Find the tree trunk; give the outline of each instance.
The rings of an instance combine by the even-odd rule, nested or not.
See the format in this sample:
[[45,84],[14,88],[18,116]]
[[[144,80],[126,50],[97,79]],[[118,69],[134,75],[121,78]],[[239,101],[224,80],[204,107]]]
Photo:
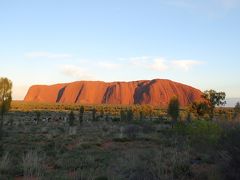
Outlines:
[[3,143],[2,141],[3,137],[2,139],[3,133],[3,123],[4,117],[3,119],[3,114],[1,114],[0,119],[0,154],[2,154],[3,150]]
[[3,131],[2,133],[3,129],[3,120],[4,122],[3,114],[1,114],[0,119],[0,141],[2,138]]
[[214,114],[214,108],[212,107],[210,111],[210,119],[213,120]]

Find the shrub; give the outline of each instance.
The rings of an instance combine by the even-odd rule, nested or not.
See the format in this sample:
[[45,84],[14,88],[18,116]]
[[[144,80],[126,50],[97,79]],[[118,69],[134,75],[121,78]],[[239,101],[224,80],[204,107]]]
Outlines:
[[186,119],[187,124],[188,123],[191,123],[192,119],[192,116],[190,112],[188,112]]
[[234,118],[236,119],[240,113],[240,103],[239,102],[235,105],[234,110]]
[[132,121],[133,119],[133,113],[132,109],[128,109],[127,112],[127,119],[128,121]]
[[120,113],[120,117],[121,121],[125,121],[127,119],[126,114],[124,110],[121,110]]
[[170,101],[168,107],[168,111],[167,109],[168,114],[172,119],[173,124],[174,124],[176,123],[179,116],[179,108],[180,104],[178,99],[177,97],[173,97]]
[[210,114],[210,110],[211,108],[207,102],[193,102],[190,107],[190,112],[191,112],[195,115],[196,115],[198,119],[201,117],[202,117],[207,114]]
[[135,125],[128,125],[123,129],[123,133],[129,138],[136,138],[139,132],[139,127]]
[[119,155],[119,158],[115,159],[113,163],[118,165],[114,166],[114,165],[109,167],[109,170],[116,179],[144,180],[149,179],[153,180],[166,179],[188,179],[191,174],[190,162],[189,157],[189,152],[187,148],[181,151],[177,149],[173,148],[163,148],[158,150],[152,150],[132,149],[126,150],[123,154]]
[[217,145],[217,144],[220,139],[223,132],[222,128],[216,123],[214,122],[203,120],[195,120],[197,121],[193,121],[187,125],[186,125],[182,123],[178,123],[177,125],[174,129],[174,131],[184,135],[186,135],[189,137],[190,143],[196,147],[197,148],[206,148],[211,147]]
[[44,166],[43,162],[44,160],[44,156],[42,156],[38,153],[35,151],[29,151],[28,153],[23,156],[22,160],[23,164],[22,165],[23,167],[24,177],[39,177],[43,176],[44,170]]
[[71,111],[69,115],[69,126],[74,126],[75,117],[73,111]]
[[97,111],[94,107],[92,110],[92,120],[95,121],[96,121],[96,113]]
[[0,159],[0,174],[4,174],[7,173],[10,168],[11,163],[10,160],[9,153],[5,153]]
[[40,122],[40,118],[41,114],[40,111],[35,111],[36,119],[38,124]]
[[215,92],[217,91],[210,89],[212,90],[208,90],[204,92],[202,98],[204,98],[204,99],[208,106],[209,114],[210,118],[212,119],[214,114],[214,110],[216,106],[222,106],[226,104],[225,98],[226,96],[225,92]]
[[240,102],[237,102],[237,103],[234,108],[234,110],[236,113],[240,113]]
[[145,117],[144,118],[144,114],[143,111],[140,111],[139,114],[139,120],[142,121],[143,121]]
[[102,108],[100,111],[100,118],[103,118],[104,116],[104,110]]
[[120,118],[118,117],[111,117],[111,120],[114,122],[119,122],[120,120]]
[[108,180],[108,177],[104,176],[98,176],[100,177],[96,177],[95,180]]
[[76,135],[77,131],[77,127],[75,126],[70,126],[69,131],[69,135]]
[[84,106],[81,106],[79,112],[79,123],[81,124],[83,121],[84,110]]
[[225,179],[235,180],[240,179],[240,145],[239,141],[240,137],[240,127],[239,127],[228,130],[223,136],[222,136],[220,141],[219,146],[220,151],[221,159],[220,159],[222,163],[220,163],[222,166],[222,170],[225,177]]
[[108,121],[109,120],[109,116],[110,115],[106,114],[105,119],[105,121]]

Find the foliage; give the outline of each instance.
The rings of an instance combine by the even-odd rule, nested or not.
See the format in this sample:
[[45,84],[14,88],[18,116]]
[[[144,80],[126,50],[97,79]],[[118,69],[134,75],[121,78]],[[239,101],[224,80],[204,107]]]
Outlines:
[[69,126],[74,126],[75,116],[73,111],[72,110],[69,114]]
[[120,113],[120,117],[121,121],[125,121],[127,118],[127,116],[125,110],[121,110]]
[[[167,118],[167,110],[145,105],[122,106],[114,105],[84,105],[84,118],[87,120],[92,120],[92,110],[96,109],[96,118],[100,115],[102,110],[105,114],[105,118],[113,121],[88,121],[81,123],[81,131],[77,130],[76,127],[66,127],[65,123],[62,118],[57,121],[51,121],[44,123],[40,123],[38,128],[29,120],[36,116],[34,111],[41,111],[41,116],[54,118],[65,117],[73,110],[80,116],[80,109],[82,105],[78,104],[52,104],[13,102],[14,109],[6,117],[6,121],[10,119],[14,119],[13,128],[7,125],[4,134],[4,145],[6,152],[10,152],[11,168],[7,172],[2,179],[11,179],[22,174],[23,176],[22,160],[22,156],[31,149],[46,152],[46,157],[44,163],[45,171],[41,179],[94,179],[102,177],[106,177],[110,179],[211,179],[212,172],[216,174],[216,177],[223,177],[218,167],[222,167],[224,171],[232,177],[238,170],[237,165],[233,166],[231,161],[236,156],[238,160],[236,145],[232,146],[233,150],[222,143],[221,138],[230,145],[232,137],[225,138],[227,129],[219,125],[219,118],[226,118],[227,113],[233,113],[235,109],[229,108],[215,108],[215,121],[206,121],[204,114],[197,122],[193,113],[184,108],[178,110],[181,118],[185,120],[189,119],[188,123],[179,121],[172,129]],[[218,162],[217,155],[226,153],[227,159],[222,160],[226,166]],[[141,119],[141,113],[144,117],[143,121],[119,121],[127,117],[127,113],[130,119]],[[238,123],[235,121],[226,121],[225,124]],[[218,144],[224,145],[226,147],[219,147]],[[226,171],[232,166],[232,171]],[[152,118],[155,121],[148,121]],[[66,133],[69,128],[70,133]],[[204,175],[199,178],[200,174]]]
[[[12,84],[11,80],[10,80],[6,78],[0,78],[0,112],[2,117],[10,108],[11,103],[12,99]],[[1,124],[3,123],[1,120]]]
[[226,96],[225,92],[217,92],[214,90],[208,90],[206,91],[205,91],[202,97],[205,99],[208,104],[210,112],[210,116],[213,117],[214,109],[217,106],[222,106],[226,104],[225,98]]
[[234,108],[234,112],[236,113],[240,113],[240,102],[237,102],[237,103]]
[[225,92],[217,92],[214,90],[208,90],[204,92],[203,98],[209,101],[211,105],[215,107],[216,106],[225,105],[226,103],[225,99],[226,95]]
[[195,120],[197,121],[193,121],[187,125],[186,125],[182,123],[178,123],[176,127],[174,128],[175,132],[177,132],[184,135],[187,135],[189,139],[191,144],[198,148],[204,148],[217,145],[217,144],[221,137],[223,132],[223,129],[216,123],[211,121],[201,120]]
[[83,121],[84,110],[84,106],[81,106],[79,112],[79,123],[81,124]]
[[139,120],[142,121],[144,120],[144,115],[143,111],[140,111],[139,114]]
[[221,140],[219,144],[219,146],[221,158],[222,163],[221,164],[223,169],[222,170],[225,177],[225,179],[230,179],[234,180],[235,179],[240,179],[240,145],[239,141],[240,137],[240,128],[239,126],[235,128],[231,128],[224,133],[221,138]]
[[139,132],[139,127],[136,125],[129,125],[125,127],[124,126],[123,132],[127,137],[128,138],[132,139],[137,137],[137,136]]
[[187,123],[191,123],[192,119],[192,116],[190,112],[187,113],[186,121]]
[[38,122],[40,121],[40,117],[41,115],[40,111],[35,111],[37,123]]
[[103,118],[104,116],[104,110],[102,108],[100,111],[100,117]]
[[43,162],[44,160],[44,156],[41,155],[35,151],[29,151],[28,153],[23,156],[22,160],[23,162],[22,167],[23,165],[24,177],[27,178],[35,177],[39,177],[43,176],[44,170]]
[[132,121],[134,117],[132,109],[128,109],[127,112],[127,119],[128,121]]
[[[74,127],[66,127],[64,120],[52,121],[40,123],[37,128],[31,120],[35,115],[35,111],[31,112],[11,111],[6,117],[6,121],[10,119],[14,119],[13,127],[6,125],[4,136],[4,146],[5,152],[9,152],[9,155],[1,159],[7,159],[6,164],[10,163],[9,168],[3,169],[4,174],[0,175],[0,179],[28,178],[47,179],[93,179],[104,177],[111,179],[189,179],[215,179],[210,175],[215,173],[217,177],[222,177],[219,167],[223,167],[223,172],[226,172],[226,177],[237,177],[238,169],[238,148],[239,136],[237,132],[232,135],[232,130],[236,129],[237,125],[237,121],[224,121],[230,126],[226,128],[217,121],[198,120],[187,123],[179,121],[172,129],[165,121],[158,121],[158,123],[145,119],[142,121],[123,121],[119,122],[109,121],[88,121],[81,124],[81,132]],[[69,111],[45,111],[41,110],[41,116],[46,117],[65,117],[69,115]],[[154,119],[158,119],[160,114],[165,117],[166,110],[153,109]],[[88,105],[85,118],[91,120],[92,118],[91,110]],[[216,115],[221,112],[233,111],[233,109],[217,108]],[[109,119],[120,119],[119,112],[114,116],[109,114]],[[185,119],[188,117],[188,111],[181,109],[181,113]],[[221,158],[222,164],[218,158],[219,154],[226,155],[227,159]],[[135,108],[131,107],[134,113],[142,108],[137,105]],[[109,112],[105,106],[104,111],[108,113],[116,110],[114,105]],[[47,155],[45,156],[35,152],[43,152]],[[72,132],[66,133],[69,128]],[[33,153],[28,153],[31,148]],[[27,159],[27,154],[32,157]],[[97,105],[95,109],[100,109]],[[23,167],[23,157],[25,162]],[[123,106],[122,109],[128,109]]]
[[115,161],[117,164],[116,168],[112,168],[110,169],[116,179],[144,180],[147,179],[157,180],[162,179],[187,179],[190,177],[191,171],[189,157],[189,152],[187,148],[182,150],[175,148],[162,148],[158,150],[154,150],[146,149],[148,150],[136,149],[130,149],[123,152]]
[[3,123],[4,119],[3,118],[5,113],[9,111],[12,99],[12,84],[11,80],[10,80],[6,78],[0,78],[0,154],[3,149],[2,144],[2,136],[3,132],[2,132],[4,121]]
[[108,121],[109,120],[109,116],[110,115],[106,114],[105,119],[105,121]]
[[96,112],[97,112],[96,108],[93,108],[92,111],[92,120],[95,121],[96,121]]
[[179,111],[180,105],[179,101],[177,97],[173,97],[170,101],[168,107],[167,112],[170,117],[171,117],[173,122],[175,123],[177,120],[179,116]]
[[[160,109],[160,107],[155,107],[148,105],[116,105],[103,104],[99,105],[84,105],[84,113],[89,114],[87,113],[92,113],[92,112],[95,107],[96,111],[96,112],[100,112],[100,116],[104,114],[110,116],[116,116],[120,115],[121,111],[124,110],[126,114],[127,110],[128,109],[132,109],[133,115],[136,119],[141,117],[140,116],[141,111],[144,118],[145,119],[151,119],[156,116],[163,115],[164,113],[164,117],[166,115],[165,110],[166,109]],[[82,105],[78,104],[48,103],[30,102],[18,101],[14,101],[11,103],[11,107],[12,111],[26,111],[24,112],[33,111],[64,111],[69,111],[73,110],[76,111],[80,111],[80,109]]]
[[[10,156],[8,152],[6,153],[1,157],[0,158],[0,174],[4,174],[8,172],[9,169],[11,164],[10,160]],[[1,179],[1,175],[0,177]]]
[[190,110],[188,110],[198,116],[198,118],[201,117],[205,117],[203,116],[210,113],[209,109],[210,110],[211,108],[207,102],[193,102],[191,106],[190,105]]

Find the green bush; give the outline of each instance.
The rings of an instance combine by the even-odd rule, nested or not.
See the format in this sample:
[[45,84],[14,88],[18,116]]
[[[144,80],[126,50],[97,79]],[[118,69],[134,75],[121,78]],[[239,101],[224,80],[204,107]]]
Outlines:
[[220,162],[223,174],[226,180],[227,179],[240,179],[240,142],[239,144],[240,136],[240,127],[235,127],[235,128],[227,130],[223,135],[219,143],[219,147],[218,148],[220,153],[219,154],[221,155]]
[[69,126],[74,126],[75,117],[73,111],[71,111],[69,115]]
[[95,121],[96,121],[97,117],[96,119],[96,113],[97,111],[94,107],[92,110],[92,120]]
[[132,109],[128,109],[127,111],[127,115],[125,116],[127,116],[127,120],[130,121],[132,121],[134,117]]
[[172,123],[175,124],[176,124],[177,121],[179,117],[179,113],[180,113],[179,111],[180,105],[179,101],[177,97],[172,97],[169,103],[167,111],[168,115],[172,118]]
[[121,121],[125,121],[127,119],[126,112],[123,110],[121,110],[120,113],[120,117]]
[[203,120],[198,120],[192,122],[187,125],[186,125],[183,123],[178,123],[174,129],[174,131],[180,134],[188,136],[191,144],[194,145],[200,145],[198,146],[207,145],[217,145],[217,144],[220,139],[223,132],[223,130],[217,123],[209,121]]
[[79,112],[79,123],[81,124],[83,121],[84,110],[84,106],[81,106]]

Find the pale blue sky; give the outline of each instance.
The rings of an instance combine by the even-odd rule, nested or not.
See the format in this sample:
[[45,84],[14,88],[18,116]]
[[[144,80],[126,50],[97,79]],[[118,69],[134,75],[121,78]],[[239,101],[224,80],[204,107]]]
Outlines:
[[240,0],[121,0],[10,0],[0,0],[0,76],[6,76],[14,82],[14,99],[22,99],[31,84],[48,84],[81,80],[126,81],[144,79],[164,78],[188,84],[202,90],[213,89],[225,91],[228,97],[240,97],[240,70]]

